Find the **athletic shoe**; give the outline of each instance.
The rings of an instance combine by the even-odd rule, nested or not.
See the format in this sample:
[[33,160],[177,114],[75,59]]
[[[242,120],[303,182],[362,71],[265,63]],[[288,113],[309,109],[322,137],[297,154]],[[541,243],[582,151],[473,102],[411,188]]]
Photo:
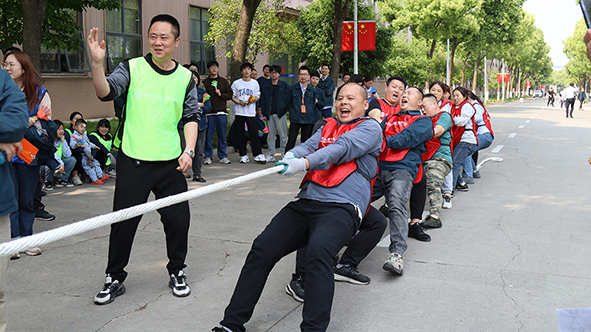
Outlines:
[[18,253],[12,254],[10,256],[10,260],[15,260],[20,258],[20,253],[16,252]]
[[286,286],[286,293],[291,296],[297,301],[302,302],[304,302],[304,295],[305,291],[304,286],[304,281],[302,277],[296,274],[292,274],[292,279]]
[[425,220],[420,223],[422,227],[427,228],[440,228],[442,227],[442,223],[440,219],[439,218],[435,218],[431,216],[428,216]]
[[46,221],[50,221],[55,219],[56,218],[55,215],[51,214],[43,209],[45,208],[44,207],[40,207],[35,210],[35,219],[43,220]]
[[473,171],[473,178],[481,178],[481,176],[478,170],[474,170],[476,171]]
[[473,177],[464,177],[464,179],[465,183],[469,184],[473,184],[475,183]]
[[389,218],[389,210],[388,206],[384,203],[379,209],[380,212],[387,218]]
[[107,276],[104,285],[102,289],[94,298],[94,303],[98,305],[102,305],[110,303],[114,301],[115,297],[121,295],[125,293],[125,286],[117,280],[113,281],[109,274]]
[[344,265],[341,267],[335,267],[334,272],[334,281],[344,281],[360,285],[366,285],[370,283],[371,279],[368,277],[360,273],[356,267],[349,265]]
[[191,291],[189,287],[186,282],[186,276],[184,270],[180,270],[177,275],[173,274],[170,275],[169,287],[172,288],[172,292],[174,296],[181,297],[185,297],[190,295]]
[[389,257],[385,262],[383,266],[383,269],[392,273],[398,274],[399,275],[403,275],[403,265],[404,265],[403,261],[402,256],[396,253],[391,253]]
[[219,327],[215,327],[210,331],[215,332],[233,332],[233,331],[225,327],[221,326]]
[[103,181],[108,180],[106,179],[110,178],[110,176],[106,174],[99,180]]
[[105,183],[100,180],[98,180],[90,183],[93,185],[102,185]]
[[61,188],[65,187],[65,182],[62,180],[56,180],[56,181],[53,186],[55,188]]
[[442,205],[442,208],[446,209],[450,209],[452,208],[452,204],[451,197],[452,196],[444,195],[444,201]]
[[116,169],[112,167],[110,167],[105,171],[107,172],[104,172],[112,177],[116,177]]
[[231,161],[226,157],[225,157],[221,159],[220,158],[219,163],[224,164],[231,164]]
[[243,155],[245,156],[241,156],[240,160],[241,161],[239,162],[244,164],[249,162],[250,161],[248,155]]
[[468,185],[464,182],[455,186],[457,187],[454,189],[461,191],[467,192],[469,189]]
[[44,186],[44,190],[48,191],[52,191],[53,189],[52,184],[50,182],[46,182]]
[[212,159],[210,158],[205,157],[203,161],[203,165],[210,165],[212,163]]
[[187,173],[183,173],[184,177],[188,179],[191,178],[191,174]]
[[416,239],[423,242],[429,242],[431,241],[431,237],[423,231],[419,223],[409,224],[408,236]]
[[269,155],[266,157],[266,161],[267,163],[274,162],[276,161],[275,157],[271,155]]
[[31,256],[37,256],[42,254],[42,250],[38,247],[31,249],[25,252],[26,255]]
[[82,185],[84,183],[81,180],[79,175],[76,175],[72,176],[72,183],[76,186]]
[[207,181],[204,178],[200,177],[193,177],[192,181],[197,182],[205,183]]
[[255,162],[263,164],[267,164],[265,163],[267,162],[265,156],[262,154],[258,154],[260,155],[257,155],[254,159]]

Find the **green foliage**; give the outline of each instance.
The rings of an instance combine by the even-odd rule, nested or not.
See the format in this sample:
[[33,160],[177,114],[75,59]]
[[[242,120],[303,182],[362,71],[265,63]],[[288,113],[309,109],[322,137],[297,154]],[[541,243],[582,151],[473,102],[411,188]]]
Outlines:
[[574,32],[572,36],[564,40],[564,52],[570,61],[566,64],[566,68],[568,75],[568,79],[575,82],[580,85],[591,79],[591,64],[586,54],[587,49],[582,37],[587,29],[583,18],[577,22]]
[[[75,13],[80,13],[86,8],[91,7],[99,9],[115,9],[120,7],[120,0],[48,0],[41,33],[41,40],[44,47],[49,49],[58,48],[69,50],[77,50],[82,47],[83,41],[79,33],[83,29],[77,22]],[[23,44],[23,1],[13,0],[3,0],[0,9],[0,48],[4,49],[16,44]]]
[[324,63],[332,63],[332,41],[333,31],[332,26],[334,11],[334,1],[328,0],[316,0],[304,8],[299,7],[300,15],[295,25],[301,33],[301,38],[304,41],[299,48],[295,50],[295,55],[300,62],[304,62],[311,68],[318,68]]
[[[258,54],[267,52],[279,55],[290,52],[299,46],[301,39],[293,21],[281,13],[285,8],[285,0],[263,0],[257,9],[248,41],[248,47],[246,61],[254,63]],[[228,0],[216,0],[208,11],[211,16],[209,22],[210,27],[205,39],[208,42],[219,47],[225,52],[224,56],[230,59],[233,46],[233,42],[239,20],[242,1]]]

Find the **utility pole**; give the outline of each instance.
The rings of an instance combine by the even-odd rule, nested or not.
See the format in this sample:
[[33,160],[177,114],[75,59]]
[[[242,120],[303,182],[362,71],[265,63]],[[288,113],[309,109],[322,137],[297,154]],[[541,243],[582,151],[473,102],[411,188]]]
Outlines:
[[450,58],[449,43],[449,39],[447,39],[447,52],[446,71],[446,78],[447,82],[446,82],[448,86],[451,86],[451,82],[450,63]]
[[502,100],[504,103],[505,97],[505,84],[504,80],[505,74],[505,66],[504,57],[502,60]]
[[484,61],[484,102],[487,103],[488,101],[489,96],[488,83],[487,64],[487,58],[485,54]]
[[354,3],[354,74],[358,74],[358,17],[357,4],[358,4],[357,0],[355,0]]

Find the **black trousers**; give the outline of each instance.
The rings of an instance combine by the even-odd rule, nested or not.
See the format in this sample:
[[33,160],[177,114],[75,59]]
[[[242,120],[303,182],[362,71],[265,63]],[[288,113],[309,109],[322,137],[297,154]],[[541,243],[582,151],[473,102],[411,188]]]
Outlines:
[[[369,211],[365,214],[358,231],[349,242],[347,248],[338,263],[345,265],[350,265],[356,267],[364,260],[380,241],[388,224],[388,222],[384,215],[375,208],[370,205]],[[296,261],[296,274],[305,278],[306,269],[305,265],[306,259],[307,247],[297,250]]]
[[410,197],[410,216],[411,220],[413,219],[417,219],[421,220],[425,205],[427,193],[426,186],[426,178],[423,173],[422,179],[418,182],[413,184]]
[[297,136],[301,128],[301,144],[311,137],[313,128],[314,128],[314,124],[303,124],[292,122],[290,122],[289,132],[288,137],[288,141],[286,147],[286,152],[292,149],[295,145],[297,138]]
[[236,115],[235,120],[235,129],[236,127],[239,154],[241,157],[247,154],[246,144],[247,140],[245,135],[244,126],[245,122],[248,127],[248,133],[251,146],[252,150],[253,158],[262,153],[260,141],[258,134],[258,125],[256,121],[255,117],[248,117],[244,116]]
[[[575,102],[575,98],[574,97],[572,98],[567,98],[565,102],[566,114],[567,118],[568,116],[572,117],[572,114]],[[569,106],[570,108],[570,114],[569,111]]]
[[[147,202],[150,192],[153,192],[157,199],[187,191],[187,183],[182,173],[176,170],[178,160],[152,162],[136,161],[120,152],[117,165],[117,175],[114,199],[113,210],[116,211]],[[188,235],[190,215],[188,201],[157,210],[161,217],[166,238],[167,254],[169,260],[167,267],[169,274],[176,273],[186,267],[185,262],[188,244]],[[128,275],[124,269],[128,263],[135,234],[142,216],[130,219],[112,224],[109,241],[108,265],[105,272],[122,283]]]
[[305,263],[307,270],[305,282],[305,300],[303,310],[303,321],[300,326],[302,332],[325,332],[329,323],[334,290],[334,274],[333,265],[334,257],[355,232],[359,222],[357,213],[351,204],[330,203],[301,199],[287,205],[276,215],[265,229],[254,241],[240,275],[230,302],[227,307],[221,324],[235,332],[245,332],[244,324],[251,318],[254,308],[260,297],[269,274],[273,267],[281,258],[298,249],[308,246],[307,258]]

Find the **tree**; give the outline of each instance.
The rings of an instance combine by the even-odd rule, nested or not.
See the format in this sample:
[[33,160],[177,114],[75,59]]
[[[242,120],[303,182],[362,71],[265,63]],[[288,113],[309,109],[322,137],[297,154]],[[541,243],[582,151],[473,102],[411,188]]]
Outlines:
[[22,44],[23,51],[28,54],[36,68],[40,69],[40,57],[41,45],[50,49],[58,48],[66,50],[76,50],[82,48],[83,40],[79,33],[82,29],[77,22],[75,13],[80,13],[88,7],[100,9],[115,9],[120,7],[120,0],[4,0],[0,9],[0,48],[5,49],[15,44]]
[[566,65],[566,69],[568,74],[568,78],[573,81],[582,86],[591,79],[591,64],[586,55],[586,46],[581,36],[583,36],[587,28],[583,19],[582,19],[577,22],[573,35],[563,41],[564,45],[564,52],[570,61]]
[[[206,41],[223,49],[227,58],[234,60],[235,55],[239,67],[231,69],[232,80],[241,76],[238,69],[243,61],[254,62],[260,53],[268,52],[272,54],[290,53],[292,49],[297,48],[298,43],[301,39],[292,19],[286,15],[279,13],[285,9],[284,0],[266,0],[261,2],[255,11],[248,36],[244,34],[243,28],[239,28],[244,4],[234,0],[221,0],[214,2],[209,11],[211,16],[209,31],[205,37]],[[248,42],[242,45],[237,45],[238,37],[247,38]],[[245,56],[240,55],[243,51]],[[244,51],[240,50],[245,47]]]

